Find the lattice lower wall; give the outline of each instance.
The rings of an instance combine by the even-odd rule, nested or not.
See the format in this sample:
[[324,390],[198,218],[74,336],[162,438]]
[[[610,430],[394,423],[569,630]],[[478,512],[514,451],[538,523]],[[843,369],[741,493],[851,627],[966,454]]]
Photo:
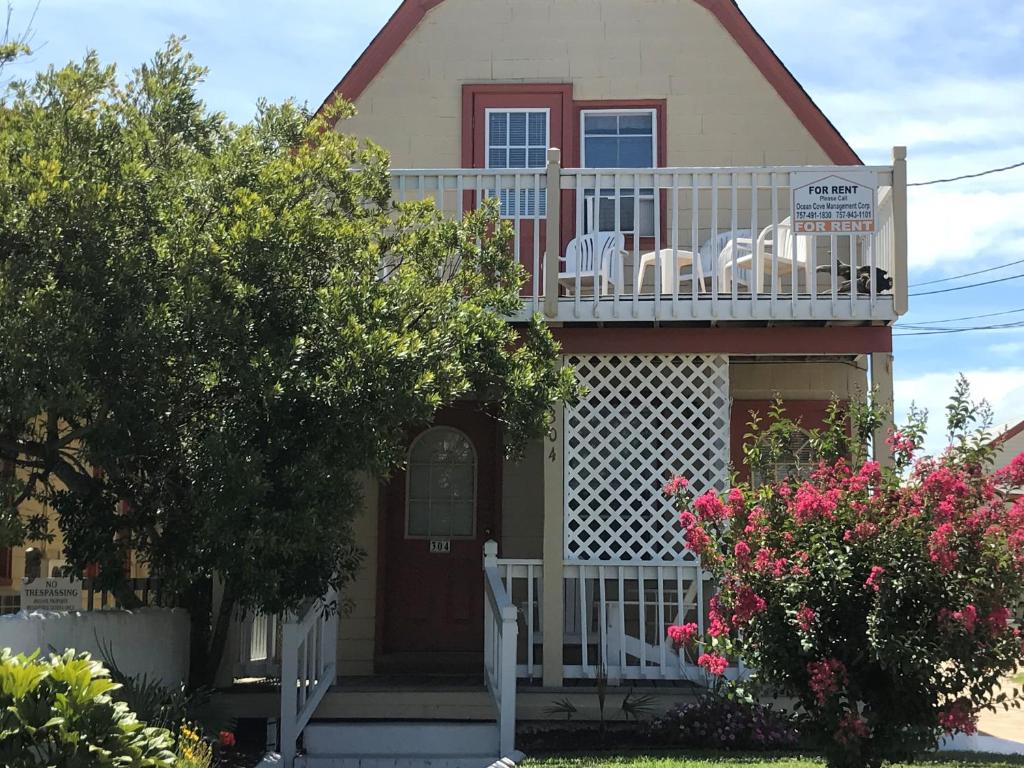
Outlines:
[[682,545],[674,511],[660,490],[665,481],[677,473],[687,476],[696,494],[711,488],[722,489],[727,481],[729,458],[729,404],[728,357],[713,355],[595,355],[568,358],[567,362],[590,392],[575,407],[567,408],[565,427],[566,451],[565,538],[566,560],[667,561],[696,560]]

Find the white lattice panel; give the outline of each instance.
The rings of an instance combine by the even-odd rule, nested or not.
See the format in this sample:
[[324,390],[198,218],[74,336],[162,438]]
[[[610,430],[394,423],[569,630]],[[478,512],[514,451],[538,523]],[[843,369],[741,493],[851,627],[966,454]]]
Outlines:
[[674,510],[660,491],[665,481],[678,473],[688,477],[695,492],[701,493],[710,488],[722,489],[727,481],[729,457],[729,390],[727,357],[712,355],[596,355],[571,357],[567,360],[589,392],[575,407],[567,408],[565,427],[566,449],[565,540],[566,560],[663,561],[695,558],[683,548]]

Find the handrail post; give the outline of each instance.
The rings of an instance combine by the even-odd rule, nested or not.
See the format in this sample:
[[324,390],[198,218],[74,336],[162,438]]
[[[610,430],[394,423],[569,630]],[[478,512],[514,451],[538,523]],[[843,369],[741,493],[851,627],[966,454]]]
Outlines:
[[484,569],[493,568],[497,568],[498,564],[498,545],[496,541],[492,540],[487,540],[484,545]]
[[903,316],[908,310],[908,273],[907,166],[906,162],[907,150],[906,146],[894,146],[893,152],[892,214],[893,218],[893,249],[894,309],[897,316]]
[[558,311],[558,284],[560,245],[561,160],[561,154],[559,148],[549,148],[547,154],[547,176],[546,245],[544,259],[544,313],[549,320],[556,319]]
[[499,736],[500,757],[511,757],[515,747],[516,712],[517,700],[516,659],[518,627],[518,618],[515,606],[504,606],[501,613],[502,626],[500,670],[499,674],[501,693]]
[[298,624],[293,616],[287,615],[283,623],[282,631],[280,737],[280,754],[284,768],[293,768],[296,752],[297,734],[297,704],[298,666],[297,649],[300,641]]

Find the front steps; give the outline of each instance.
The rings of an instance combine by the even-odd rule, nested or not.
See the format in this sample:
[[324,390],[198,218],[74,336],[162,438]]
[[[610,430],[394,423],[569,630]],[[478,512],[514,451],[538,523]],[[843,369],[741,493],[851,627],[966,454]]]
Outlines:
[[492,722],[474,722],[435,720],[375,721],[313,721],[304,730],[305,755],[297,759],[296,766],[307,768],[487,768],[499,762],[499,737],[497,725]]

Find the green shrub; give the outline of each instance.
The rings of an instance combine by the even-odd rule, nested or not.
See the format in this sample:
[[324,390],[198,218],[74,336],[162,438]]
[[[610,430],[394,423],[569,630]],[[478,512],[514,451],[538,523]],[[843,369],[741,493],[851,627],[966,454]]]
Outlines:
[[47,765],[62,768],[102,768],[117,766],[136,768],[170,768],[175,765],[172,736],[167,730],[149,727],[138,721],[125,703],[114,701],[110,694],[117,687],[104,667],[87,654],[77,655],[72,651],[44,660],[35,657],[13,656],[6,649],[0,652],[0,764],[12,768],[42,768]]

